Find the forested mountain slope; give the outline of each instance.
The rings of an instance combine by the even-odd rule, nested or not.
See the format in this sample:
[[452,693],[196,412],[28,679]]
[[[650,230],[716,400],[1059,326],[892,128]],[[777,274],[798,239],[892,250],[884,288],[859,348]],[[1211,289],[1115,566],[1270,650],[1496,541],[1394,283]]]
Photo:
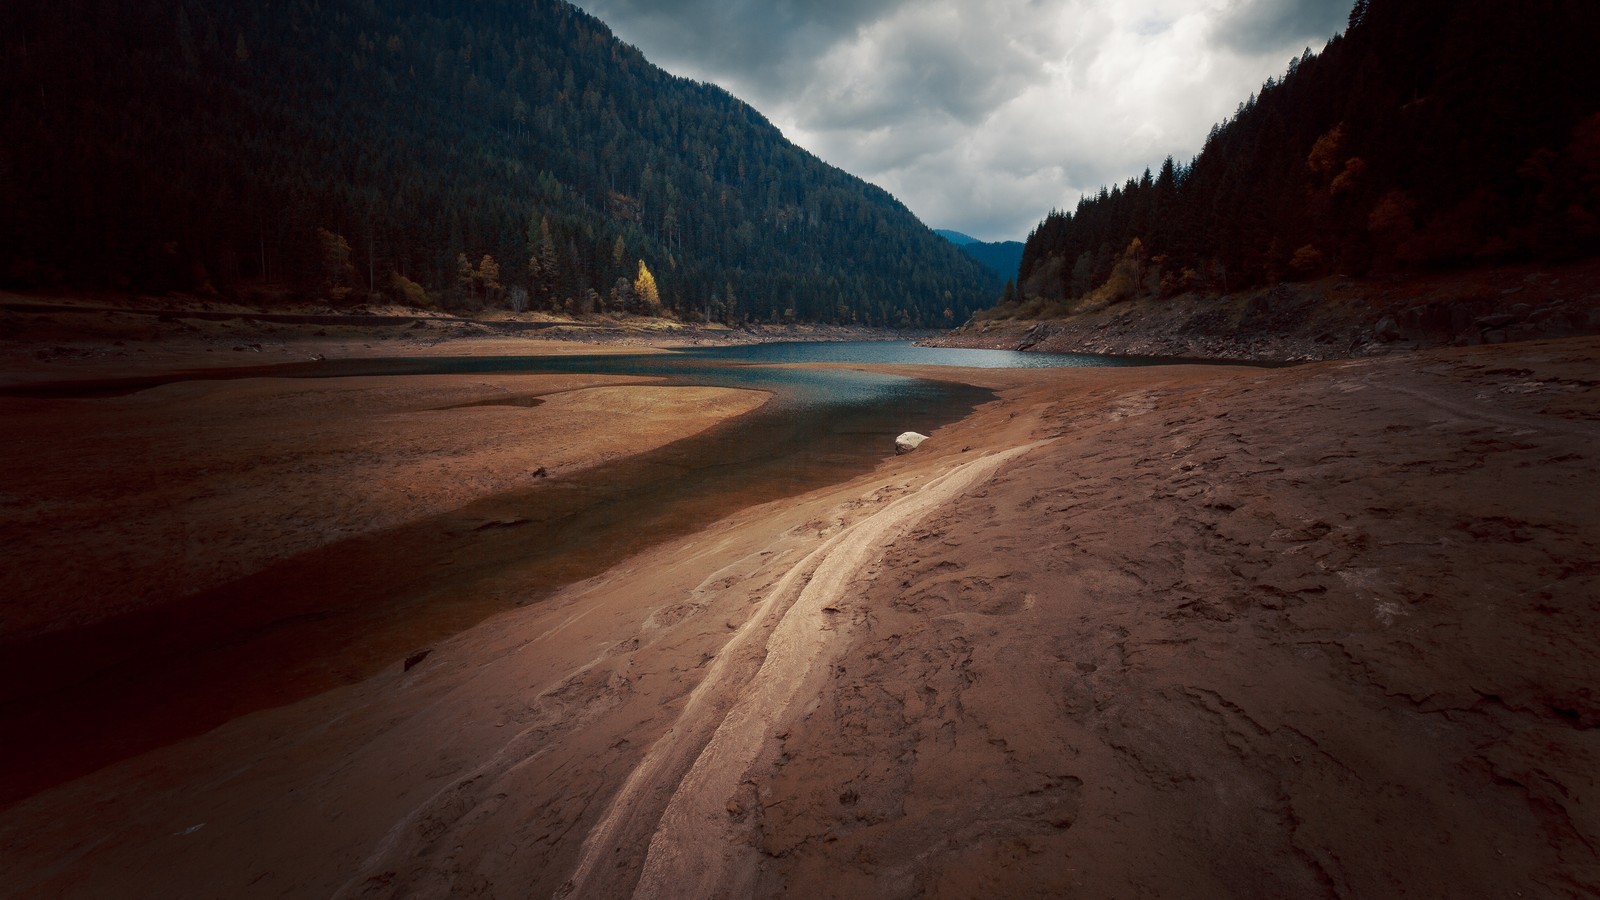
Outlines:
[[1172,163],[1081,200],[1074,212],[1052,212],[1029,237],[1021,263],[1019,292],[1038,308],[1068,311],[1085,297],[1107,302],[1190,292],[1230,292],[1287,279],[1531,261],[1570,261],[1600,252],[1600,86],[1591,46],[1600,29],[1600,4],[1557,0],[1509,4],[1487,0],[1360,0],[1352,11],[1350,28],[1321,51],[1293,61],[1283,79],[1271,79],[1213,131],[1199,155],[1187,165]]
[[601,305],[649,309],[655,300],[685,315],[942,326],[993,300],[999,281],[927,229],[892,196],[797,149],[755,110],[716,87],[667,75],[613,36],[604,24],[561,0],[395,0],[291,0],[254,4],[201,0],[20,0],[0,7],[0,198],[9,213],[0,223],[0,276],[13,285],[100,285],[148,291],[277,284],[306,294],[363,299],[379,292],[419,302],[519,304],[585,310]]
[[1025,245],[1018,241],[1004,241],[1002,242],[975,242],[962,246],[962,250],[974,258],[999,277],[1011,282],[1016,278],[1021,258]]
[[1024,246],[1022,242],[1012,241],[984,242],[960,232],[943,229],[934,229],[935,233],[956,245],[1001,279],[1015,281]]

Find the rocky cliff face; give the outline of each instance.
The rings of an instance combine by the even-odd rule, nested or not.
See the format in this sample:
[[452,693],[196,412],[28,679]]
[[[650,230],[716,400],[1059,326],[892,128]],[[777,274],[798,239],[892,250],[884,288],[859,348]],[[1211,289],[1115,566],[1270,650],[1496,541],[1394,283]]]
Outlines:
[[1600,333],[1600,263],[1591,262],[1557,269],[1500,269],[1436,275],[1284,284],[1243,294],[1218,296],[1188,294],[1169,299],[1149,299],[1083,310],[1065,318],[1044,320],[976,319],[951,334],[924,343],[941,346],[1241,360],[1292,361],[1372,356],[1402,350],[1486,344]]

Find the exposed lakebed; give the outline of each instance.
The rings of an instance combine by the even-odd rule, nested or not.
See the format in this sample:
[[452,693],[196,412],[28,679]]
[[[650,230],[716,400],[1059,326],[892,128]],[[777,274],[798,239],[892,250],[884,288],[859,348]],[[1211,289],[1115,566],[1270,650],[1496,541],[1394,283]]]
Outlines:
[[476,501],[467,507],[330,544],[224,585],[98,624],[8,643],[0,671],[14,687],[0,703],[0,719],[18,740],[14,762],[0,803],[265,707],[286,703],[374,673],[501,610],[541,599],[563,586],[598,574],[651,545],[693,532],[740,509],[804,493],[869,471],[893,451],[893,436],[904,430],[932,432],[992,398],[991,392],[968,385],[851,369],[794,367],[805,362],[1018,367],[1137,364],[1138,360],[861,344],[772,344],[696,349],[660,354],[551,357],[454,357],[342,360],[246,369],[224,369],[8,389],[7,394],[58,399],[116,397],[176,382],[269,377],[298,378],[443,374],[601,373],[651,377],[672,384],[744,388],[769,392],[773,398],[758,410],[658,449]]

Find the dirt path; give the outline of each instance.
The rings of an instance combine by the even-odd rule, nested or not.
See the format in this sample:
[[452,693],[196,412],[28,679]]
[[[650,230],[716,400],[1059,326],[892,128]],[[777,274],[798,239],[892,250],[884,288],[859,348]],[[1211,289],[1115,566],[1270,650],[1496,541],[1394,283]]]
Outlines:
[[[785,572],[751,618],[731,640],[690,697],[682,717],[640,763],[588,839],[571,885],[576,896],[614,896],[627,885],[593,881],[599,861],[610,858],[618,843],[646,839],[650,849],[633,895],[640,898],[746,894],[752,881],[754,860],[737,850],[738,827],[729,805],[749,767],[830,669],[832,619],[850,607],[848,589],[887,543],[934,509],[980,482],[1007,460],[1036,447],[1030,444],[967,461],[869,516],[851,524]],[[665,789],[672,797],[649,834],[630,833],[625,823],[638,823],[636,807],[643,793],[661,794]],[[753,675],[746,671],[752,658],[761,661]]]

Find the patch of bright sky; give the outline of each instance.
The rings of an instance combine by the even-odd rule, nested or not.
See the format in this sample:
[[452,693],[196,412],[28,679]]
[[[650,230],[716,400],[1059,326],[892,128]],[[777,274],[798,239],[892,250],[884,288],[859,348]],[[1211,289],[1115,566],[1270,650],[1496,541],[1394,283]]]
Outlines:
[[1022,239],[1051,208],[1072,209],[1080,196],[1156,168],[1167,155],[1185,161],[1198,152],[1209,129],[1308,47],[1318,50],[1344,26],[1351,0],[983,0],[813,0],[581,0],[580,4],[663,69],[720,85],[760,110],[792,140],[825,160],[892,192],[930,226],[956,229],[983,240]]

